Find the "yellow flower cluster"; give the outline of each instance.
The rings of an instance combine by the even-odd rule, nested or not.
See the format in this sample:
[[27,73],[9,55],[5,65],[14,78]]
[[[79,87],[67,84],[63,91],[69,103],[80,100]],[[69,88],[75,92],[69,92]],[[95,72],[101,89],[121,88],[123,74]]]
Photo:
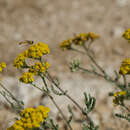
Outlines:
[[60,46],[63,50],[70,49],[71,49],[72,39],[72,38],[67,39],[69,40],[64,40],[60,45]]
[[28,83],[32,83],[34,80],[33,75],[34,77],[34,74],[30,72],[24,72],[23,75],[18,79],[22,82],[28,84]]
[[123,75],[130,74],[130,58],[127,58],[122,62],[119,73]]
[[50,49],[49,49],[47,44],[41,42],[37,42],[39,43],[30,46],[30,48],[18,55],[19,56],[15,59],[14,64],[14,66],[19,69],[20,68],[24,67],[25,63],[25,59],[27,58],[31,58],[36,59],[42,57],[42,56],[50,53]]
[[50,48],[49,50],[48,45],[41,42],[40,42],[36,44],[31,46],[30,47],[28,50],[28,57],[31,58],[35,58],[33,59],[37,58],[40,58],[42,56],[50,53]]
[[130,28],[128,29],[123,33],[122,38],[123,36],[126,40],[130,41]]
[[35,62],[35,64],[29,67],[29,72],[24,72],[23,75],[18,79],[22,82],[28,84],[28,83],[32,83],[34,80],[34,76],[40,74],[38,73],[43,73],[47,71],[47,70],[50,66],[51,65],[47,62],[44,63],[44,64],[41,62]]
[[118,105],[123,103],[124,97],[127,93],[125,92],[127,91],[119,91],[121,92],[117,92],[112,95],[114,96],[113,103],[116,105]]
[[43,123],[48,116],[48,112],[51,110],[47,107],[45,107],[41,105],[36,108],[27,108],[23,110],[20,114],[20,116],[21,118],[15,122],[16,123],[11,126],[12,127],[7,128],[7,130],[31,130],[35,128],[39,128],[41,123]]
[[18,55],[14,62],[14,66],[19,69],[20,68],[24,66],[26,56],[25,53],[22,53]]
[[73,43],[76,45],[81,45],[85,43],[85,42],[89,40],[93,41],[97,39],[98,37],[99,39],[99,35],[94,34],[93,32],[88,32],[90,33],[81,33],[77,35],[76,36],[73,40]]
[[6,63],[5,62],[1,62],[0,65],[0,72],[2,72],[5,67],[6,69]]
[[91,39],[93,41],[99,38],[100,36],[93,33],[94,32],[89,32],[88,35],[88,39]]
[[73,38],[71,38],[62,42],[60,45],[60,47],[64,50],[71,49],[72,43],[76,45],[83,45],[86,41],[90,40],[93,41],[98,38],[99,38],[99,35],[94,34],[93,32],[88,32],[90,33],[82,33],[78,34]]
[[114,93],[114,97],[116,97],[126,95],[126,91],[122,91]]
[[85,42],[88,41],[88,34],[86,33],[79,33],[81,34],[77,34],[73,40],[73,43],[76,45],[81,45]]
[[47,62],[44,63],[44,64],[41,62],[37,62],[32,66],[30,67],[29,72],[34,73],[36,76],[38,72],[39,73],[43,73],[47,71],[46,70],[50,67],[50,64]]

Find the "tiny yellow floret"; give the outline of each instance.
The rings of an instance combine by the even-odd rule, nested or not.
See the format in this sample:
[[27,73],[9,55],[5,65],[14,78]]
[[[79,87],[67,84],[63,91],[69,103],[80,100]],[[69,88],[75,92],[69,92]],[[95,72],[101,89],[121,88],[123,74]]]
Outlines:
[[122,91],[114,93],[114,97],[116,97],[126,95],[126,91]]
[[130,28],[128,29],[123,33],[122,38],[123,36],[126,40],[130,41]]
[[88,34],[88,38],[92,40],[93,41],[99,38],[100,36],[92,32],[89,32]]
[[125,58],[120,67],[119,73],[123,75],[125,75],[130,74],[130,58],[126,58],[126,60]]
[[121,92],[116,92],[113,94],[114,98],[113,101],[114,105],[118,105],[123,103],[124,99],[124,98],[127,93],[126,91],[119,91]]
[[88,34],[86,33],[79,33],[81,34],[77,34],[73,39],[73,43],[76,45],[83,45],[86,41],[90,40],[88,38]]
[[19,69],[20,68],[22,68],[24,66],[26,55],[27,52],[22,52],[24,53],[20,53],[17,57],[14,62],[14,66]]
[[32,74],[36,75],[40,73],[45,73],[50,66],[51,65],[47,62],[44,63],[44,64],[41,62],[34,62],[36,63],[29,68],[29,72],[34,73]]
[[24,72],[23,75],[18,79],[22,82],[28,84],[28,83],[32,83],[34,80],[33,75],[34,77],[34,74],[30,72]]
[[65,51],[65,50],[70,49],[71,49],[72,39],[72,38],[67,39],[69,40],[64,40],[64,41],[60,43],[60,48]]
[[99,35],[94,34],[96,33],[90,32],[88,33],[81,33],[76,35],[74,39],[73,37],[73,43],[76,45],[82,45],[89,40],[93,41],[97,39],[98,37],[99,39]]
[[0,72],[2,72],[5,67],[6,69],[6,63],[5,62],[1,62],[0,65]]

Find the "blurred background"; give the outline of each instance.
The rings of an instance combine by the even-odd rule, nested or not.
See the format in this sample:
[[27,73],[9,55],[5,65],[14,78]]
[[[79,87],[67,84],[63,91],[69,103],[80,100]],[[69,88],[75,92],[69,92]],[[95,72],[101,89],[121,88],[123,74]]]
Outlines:
[[[32,40],[35,42],[42,41],[48,44],[51,49],[51,53],[48,57],[48,61],[50,62],[51,66],[50,71],[53,76],[58,76],[61,82],[61,87],[69,91],[70,95],[83,104],[83,91],[93,94],[98,99],[95,111],[91,115],[94,120],[96,124],[101,124],[101,130],[125,130],[129,129],[130,125],[126,124],[128,123],[118,119],[113,116],[113,112],[121,110],[112,106],[112,99],[107,97],[108,92],[112,91],[114,87],[101,79],[91,75],[85,75],[77,73],[75,74],[71,74],[68,65],[72,60],[77,58],[81,60],[84,66],[90,65],[88,59],[84,56],[82,56],[73,52],[66,51],[66,52],[61,51],[59,47],[60,42],[68,38],[73,36],[74,34],[84,32],[82,33],[94,32],[102,37],[93,43],[92,48],[93,52],[95,53],[95,57],[99,64],[106,69],[109,74],[113,74],[113,70],[118,70],[121,62],[124,57],[128,57],[130,54],[129,50],[130,46],[127,41],[122,38],[121,36],[125,29],[130,28],[130,0],[62,0],[0,0],[0,61],[3,61],[7,63],[7,70],[0,75],[4,83],[12,93],[25,102],[25,106],[34,106],[39,105],[40,96],[39,92],[26,85],[19,83],[18,78],[20,74],[13,66],[13,62],[16,57],[27,46],[19,46],[18,42],[25,40]],[[13,121],[16,116],[9,108],[4,105],[5,101],[0,95],[0,130],[4,130],[11,125]],[[46,97],[42,102],[47,106],[52,107],[50,114],[54,118],[58,117],[56,108],[50,103]],[[67,111],[66,107],[68,104],[68,102],[62,104],[64,98],[58,98],[56,95],[56,99],[61,108],[65,111]],[[74,122],[72,123],[74,130],[78,130],[82,128],[80,124]],[[61,129],[65,130],[64,129],[61,125]],[[76,118],[79,118],[78,114]]]

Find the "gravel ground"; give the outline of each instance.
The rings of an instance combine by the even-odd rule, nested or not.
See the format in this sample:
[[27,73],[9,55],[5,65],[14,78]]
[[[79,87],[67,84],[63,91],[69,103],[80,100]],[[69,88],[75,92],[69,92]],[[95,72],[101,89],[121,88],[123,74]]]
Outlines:
[[[121,36],[125,29],[130,28],[130,0],[65,0],[7,0],[0,0],[0,61],[6,61],[8,65],[8,69],[3,75],[3,82],[8,85],[10,90],[17,94],[17,96],[23,99],[27,105],[26,106],[37,105],[30,102],[33,101],[38,102],[40,97],[39,93],[31,89],[32,93],[36,94],[28,94],[30,91],[30,89],[25,91],[26,87],[23,89],[16,79],[18,74],[16,70],[12,65],[12,63],[17,54],[23,50],[25,46],[19,47],[18,42],[26,39],[30,40],[34,40],[35,42],[42,41],[49,44],[49,46],[51,49],[51,53],[47,60],[51,63],[51,67],[50,72],[53,74],[51,75],[60,77],[61,82],[61,86],[68,90],[70,94],[82,104],[83,102],[83,98],[82,94],[84,91],[89,92],[98,98],[97,105],[95,110],[91,115],[94,119],[97,124],[101,124],[101,130],[128,130],[130,126],[128,123],[118,119],[113,118],[113,113],[119,110],[111,105],[112,99],[108,100],[107,95],[109,91],[113,90],[113,86],[106,83],[100,79],[93,76],[88,76],[77,74],[75,75],[70,73],[68,67],[68,63],[74,58],[79,58],[84,65],[89,65],[89,60],[84,56],[80,56],[73,52],[62,52],[59,48],[59,43],[67,38],[72,36],[76,33],[85,32],[94,32],[100,35],[102,37],[92,45],[92,49],[95,54],[95,57],[99,64],[106,69],[109,74],[112,74],[112,70],[118,70],[121,62],[124,57],[128,57],[130,55],[130,51],[127,50],[130,46]],[[9,108],[4,106],[0,106],[0,130],[5,130],[6,128],[12,121],[15,115]],[[61,108],[65,111],[64,108],[67,104],[62,104],[63,99],[55,97]],[[72,122],[74,130],[80,130],[82,127],[74,122]],[[54,111],[50,113],[56,118],[57,112],[54,107]],[[53,107],[51,103],[48,103],[48,100],[42,101],[49,106]],[[73,89],[74,86],[77,89]]]

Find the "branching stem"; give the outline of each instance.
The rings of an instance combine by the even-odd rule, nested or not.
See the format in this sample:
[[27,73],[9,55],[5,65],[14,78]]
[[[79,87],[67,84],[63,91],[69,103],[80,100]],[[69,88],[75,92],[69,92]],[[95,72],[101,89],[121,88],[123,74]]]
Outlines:
[[[38,89],[42,92],[49,97],[58,110],[62,116],[65,121],[67,125],[70,129],[71,130],[72,130],[72,126],[71,128],[70,123],[69,125],[65,116],[57,104],[52,96],[44,90],[38,87],[34,84],[32,84],[34,87]],[[45,79],[43,79],[44,84],[47,88],[47,85]]]
[[65,96],[69,99],[79,108],[82,113],[82,114],[86,116],[86,119],[88,123],[92,122],[89,116],[87,115],[86,114],[83,109],[71,96],[64,92],[66,91],[62,90],[62,88],[60,88],[58,84],[54,81],[50,74],[47,72],[48,76],[45,77],[50,81],[63,93],[65,93]]

